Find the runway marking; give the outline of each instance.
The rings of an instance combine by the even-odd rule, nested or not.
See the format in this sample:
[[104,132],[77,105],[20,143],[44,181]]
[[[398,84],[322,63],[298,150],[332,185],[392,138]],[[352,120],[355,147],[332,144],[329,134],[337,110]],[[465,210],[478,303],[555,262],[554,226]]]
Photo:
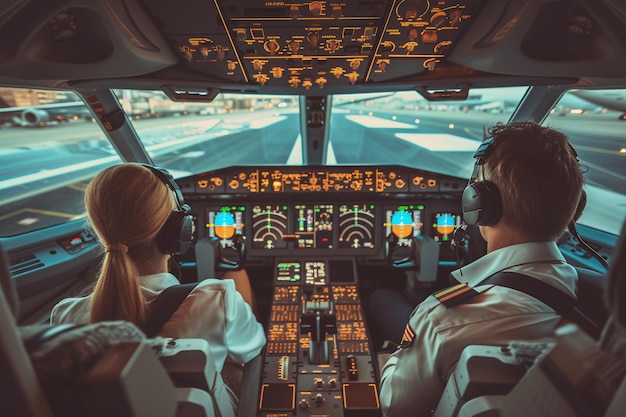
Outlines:
[[71,184],[67,185],[67,187],[78,191],[81,192],[85,192],[87,188],[87,184],[81,183],[73,183],[75,184]]
[[362,115],[350,115],[345,118],[354,122],[362,125],[368,128],[395,128],[412,129],[416,129],[416,126],[404,123],[380,118],[372,116]]
[[580,145],[576,145],[575,148],[577,150],[584,150],[598,153],[602,153],[612,155],[617,155],[621,156],[626,155],[624,149],[616,151],[615,151],[593,147]]
[[620,174],[616,172],[600,166],[599,165],[591,164],[583,160],[581,164],[582,166],[586,166],[594,170],[599,171],[606,174],[614,177],[622,181],[626,181],[626,176]]
[[38,181],[44,179],[48,179],[55,176],[70,173],[74,173],[79,170],[89,168],[100,165],[100,164],[120,162],[120,158],[118,155],[85,162],[64,167],[46,170],[36,173],[1,181],[0,182],[0,190],[24,184],[25,183]]
[[276,116],[278,117],[273,117],[262,119],[257,119],[250,122],[250,128],[253,129],[261,129],[284,120],[288,117],[284,116]]
[[19,210],[5,215],[0,217],[0,221],[12,217],[16,216],[23,213],[33,213],[43,215],[60,217],[65,218],[71,220],[79,218],[84,217],[84,213],[78,214],[65,213],[54,211],[37,209],[29,208],[23,208]]
[[394,135],[399,138],[429,150],[430,151],[475,151],[480,143],[481,142],[449,134],[424,134],[402,133],[398,133]]
[[292,149],[288,158],[286,162],[287,165],[301,165],[303,161],[302,154],[302,139],[300,134],[299,134]]

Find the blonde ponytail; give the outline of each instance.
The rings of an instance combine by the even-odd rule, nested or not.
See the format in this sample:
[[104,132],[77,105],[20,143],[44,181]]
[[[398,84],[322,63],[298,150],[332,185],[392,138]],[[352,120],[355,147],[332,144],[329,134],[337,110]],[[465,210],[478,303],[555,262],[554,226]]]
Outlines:
[[138,164],[123,164],[107,168],[96,176],[90,183],[85,193],[85,205],[91,226],[106,250],[92,298],[90,322],[96,322],[110,320],[125,320],[140,325],[146,320],[148,304],[141,291],[138,280],[140,267],[154,261],[155,257],[162,256],[157,250],[156,237],[172,211],[173,200],[171,194],[165,185],[148,169]]

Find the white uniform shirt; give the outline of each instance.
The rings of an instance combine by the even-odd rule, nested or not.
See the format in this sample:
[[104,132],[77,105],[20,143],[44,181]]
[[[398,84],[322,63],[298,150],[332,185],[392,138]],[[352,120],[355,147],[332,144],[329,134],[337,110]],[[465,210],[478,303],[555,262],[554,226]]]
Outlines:
[[[448,378],[465,347],[472,344],[503,345],[513,340],[548,340],[561,319],[551,308],[527,294],[505,287],[484,285],[476,287],[480,294],[451,308],[447,308],[432,296],[423,301],[412,313],[408,324],[415,334],[410,346],[398,350],[392,354],[382,371],[380,395],[381,406],[386,416],[427,416],[436,408]],[[487,277],[504,270],[524,274],[549,284],[575,297],[576,286],[578,277],[575,268],[566,263],[555,242],[538,242],[514,245],[494,251],[451,273],[460,282],[465,282],[474,287]]]
[[[175,338],[201,338],[208,341],[211,356],[215,362],[216,369],[221,372],[227,357],[238,363],[245,363],[259,354],[266,341],[262,325],[258,323],[251,309],[236,290],[233,280],[206,279],[202,281],[192,290],[160,332],[159,336]],[[51,314],[51,324],[68,323],[88,323],[90,316],[91,296],[64,299],[55,306]],[[178,280],[169,272],[139,277],[140,287],[147,300],[152,300],[168,287],[179,284]]]

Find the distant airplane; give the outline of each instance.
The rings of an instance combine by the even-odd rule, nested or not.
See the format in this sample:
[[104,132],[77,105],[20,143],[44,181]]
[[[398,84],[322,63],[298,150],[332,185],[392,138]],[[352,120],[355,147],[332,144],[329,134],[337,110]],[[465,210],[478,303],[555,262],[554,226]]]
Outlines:
[[[50,104],[26,106],[14,107],[9,107],[0,109],[0,120],[8,121],[18,126],[29,127],[36,127],[48,125],[52,122],[60,122],[78,119],[92,120],[93,116],[88,107],[81,101],[75,101],[71,102],[63,102]],[[6,117],[1,117],[3,112]]]
[[616,90],[575,90],[571,91],[572,94],[580,98],[597,105],[612,110],[617,111],[622,113],[619,117],[620,120],[626,120],[626,90],[614,89]]
[[[491,88],[470,90],[466,100],[446,100],[430,102],[414,91],[408,91],[392,93],[373,93],[350,95],[346,94],[333,99],[335,105],[345,106],[359,104],[367,104],[374,100],[388,108],[406,108],[418,106],[433,106],[442,105],[455,106],[462,110],[470,110],[492,113],[503,113],[513,111],[527,87],[515,87],[511,88]],[[619,120],[626,120],[626,90],[573,90],[562,96],[552,113],[562,115],[580,113],[599,113],[606,109],[621,112]]]

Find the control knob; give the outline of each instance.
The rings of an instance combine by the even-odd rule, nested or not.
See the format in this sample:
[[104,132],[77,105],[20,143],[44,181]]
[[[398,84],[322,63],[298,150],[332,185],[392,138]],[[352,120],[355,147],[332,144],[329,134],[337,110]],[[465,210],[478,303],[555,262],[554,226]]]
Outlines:
[[303,410],[306,410],[310,406],[309,402],[305,399],[303,397],[298,404],[298,407]]

